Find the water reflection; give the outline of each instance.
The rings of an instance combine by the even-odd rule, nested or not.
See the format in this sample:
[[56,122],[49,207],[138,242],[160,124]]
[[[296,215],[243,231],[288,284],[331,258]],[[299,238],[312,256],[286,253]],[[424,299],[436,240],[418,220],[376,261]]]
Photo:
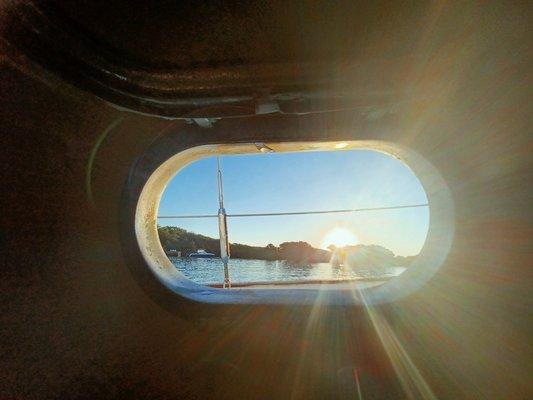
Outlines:
[[[375,278],[396,276],[402,273],[405,269],[404,267],[392,267],[383,269],[377,276],[374,270],[360,269],[356,271],[342,266],[333,266],[329,263],[298,264],[285,261],[276,261],[232,259],[230,263],[230,274],[233,283],[246,282],[269,281],[278,281],[352,279],[364,277],[371,277]],[[170,257],[171,262],[188,278],[197,283],[205,284],[210,283],[219,283],[223,281],[223,265],[220,259],[202,259]]]

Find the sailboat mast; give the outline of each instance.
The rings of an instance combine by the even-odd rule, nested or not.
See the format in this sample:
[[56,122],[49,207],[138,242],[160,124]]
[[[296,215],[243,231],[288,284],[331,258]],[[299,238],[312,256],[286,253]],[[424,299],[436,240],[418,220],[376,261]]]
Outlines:
[[227,229],[227,218],[224,206],[223,185],[221,168],[220,167],[220,158],[217,156],[217,174],[218,188],[219,202],[218,219],[219,229],[220,249],[220,253],[224,266],[224,279],[223,288],[231,288],[231,281],[229,275],[229,269],[228,265],[230,254],[230,250]]
[[220,157],[217,157],[217,177],[218,187],[219,205],[219,209],[223,209],[224,207],[223,187],[222,174],[220,164]]

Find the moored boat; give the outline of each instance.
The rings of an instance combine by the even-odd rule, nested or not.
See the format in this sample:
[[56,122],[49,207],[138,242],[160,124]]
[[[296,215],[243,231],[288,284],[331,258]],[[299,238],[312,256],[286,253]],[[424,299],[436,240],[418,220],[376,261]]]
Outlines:
[[196,252],[188,254],[188,257],[193,258],[214,258],[216,257],[214,253],[206,252],[205,250],[201,249],[200,249],[196,251]]

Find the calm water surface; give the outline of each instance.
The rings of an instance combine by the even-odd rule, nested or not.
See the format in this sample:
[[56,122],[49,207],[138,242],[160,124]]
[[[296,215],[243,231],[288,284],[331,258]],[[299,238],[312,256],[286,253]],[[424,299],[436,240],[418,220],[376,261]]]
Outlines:
[[[350,279],[370,276],[397,276],[406,269],[402,267],[394,267],[388,268],[379,275],[374,272],[361,270],[356,272],[350,269],[332,266],[328,263],[320,263],[305,265],[292,264],[286,261],[247,260],[239,259],[231,259],[229,263],[231,282],[274,281],[305,280],[330,279]],[[188,278],[197,283],[219,283],[223,281],[223,264],[220,258],[204,259],[170,257],[171,262]]]

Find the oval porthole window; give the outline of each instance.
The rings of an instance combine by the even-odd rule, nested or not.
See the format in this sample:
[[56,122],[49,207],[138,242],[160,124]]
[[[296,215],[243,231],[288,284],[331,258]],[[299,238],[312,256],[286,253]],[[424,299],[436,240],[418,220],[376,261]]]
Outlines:
[[[161,171],[150,178],[147,185],[158,189],[146,198],[141,197],[136,226],[140,244],[150,253],[151,262],[166,283],[175,287],[229,289],[233,292],[284,290],[366,291],[384,297],[398,297],[404,287],[406,293],[426,281],[436,270],[447,253],[453,232],[450,195],[440,185],[438,173],[427,164],[422,165],[423,179],[405,161],[401,149],[365,142],[319,142],[315,143],[257,143],[230,145],[200,146],[168,160]],[[150,235],[139,235],[144,227]],[[434,213],[435,203],[440,208]]]

